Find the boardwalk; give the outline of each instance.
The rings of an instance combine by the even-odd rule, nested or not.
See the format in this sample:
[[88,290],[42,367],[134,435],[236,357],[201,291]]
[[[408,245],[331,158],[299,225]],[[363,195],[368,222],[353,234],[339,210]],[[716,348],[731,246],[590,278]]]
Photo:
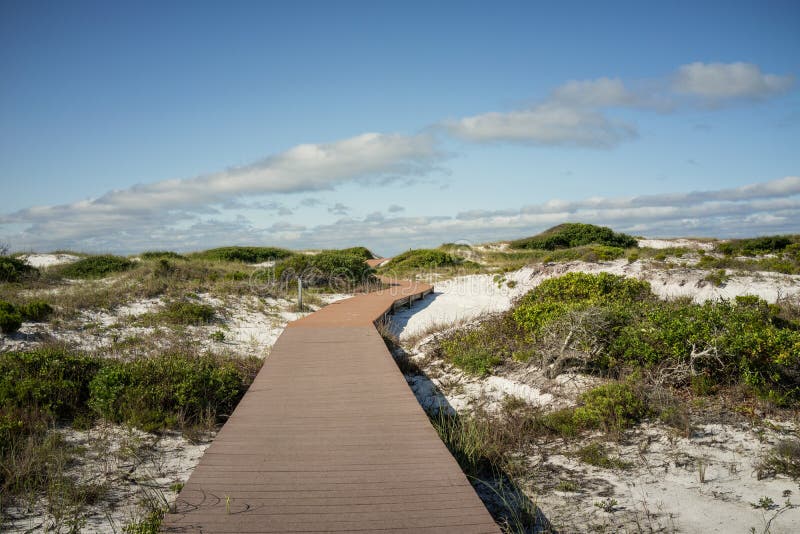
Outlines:
[[431,286],[406,282],[387,290],[340,301],[289,325],[279,339],[253,384],[204,456],[179,495],[175,512],[167,515],[163,524],[166,531],[238,533],[265,532],[409,532],[498,533],[499,529],[424,414],[373,324],[393,306],[431,291]]

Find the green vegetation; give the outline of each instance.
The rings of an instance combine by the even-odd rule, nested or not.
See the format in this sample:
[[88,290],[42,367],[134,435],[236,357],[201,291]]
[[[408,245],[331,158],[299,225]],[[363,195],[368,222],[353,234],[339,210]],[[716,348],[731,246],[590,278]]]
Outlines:
[[776,272],[786,274],[800,274],[800,245],[791,245],[784,250],[786,251],[773,256],[765,257],[743,258],[731,256],[716,257],[712,255],[703,255],[698,263],[698,268],[705,269],[722,269],[738,271],[765,271]]
[[268,261],[275,261],[291,257],[294,253],[285,249],[274,247],[233,246],[216,248],[190,254],[189,257],[197,259],[202,259],[214,261],[222,261],[248,263],[260,263]]
[[6,334],[10,334],[17,331],[20,327],[22,323],[22,318],[20,313],[12,306],[7,303],[0,301],[0,331]]
[[246,390],[248,378],[237,362],[214,357],[177,354],[164,354],[154,358],[144,358],[127,362],[109,361],[99,370],[89,384],[90,396],[87,405],[99,415],[110,421],[127,423],[147,431],[173,427],[183,424],[200,424],[210,416],[212,421],[221,416],[230,414]]
[[122,257],[110,255],[99,255],[86,257],[72,263],[62,266],[56,268],[56,272],[62,277],[70,279],[95,279],[104,278],[110,275],[128,270],[134,267],[134,263],[127,259]]
[[39,271],[25,262],[17,258],[8,256],[0,255],[0,282],[19,282],[25,279],[37,276]]
[[44,347],[30,352],[0,353],[0,487],[11,495],[48,488],[54,481],[54,453],[66,460],[68,451],[59,442],[59,436],[47,431],[54,422],[84,424],[87,418],[102,417],[150,431],[171,427],[212,424],[232,410],[256,374],[261,362],[257,360],[172,353],[131,361],[110,360],[74,352],[58,347]]
[[447,361],[471,374],[482,376],[488,375],[494,366],[502,361],[490,343],[482,343],[482,337],[486,334],[479,330],[467,330],[453,334],[441,342],[440,348]]
[[785,475],[795,480],[800,479],[800,440],[794,439],[781,440],[771,451],[769,451],[761,461],[759,467],[761,472],[759,478],[765,476]]
[[170,259],[175,259],[179,260],[186,259],[185,256],[172,251],[147,251],[140,254],[139,257],[143,260]]
[[417,271],[464,269],[477,269],[479,266],[475,263],[441,250],[435,249],[417,249],[413,250],[409,250],[396,256],[387,264],[380,268],[380,272],[385,274],[396,275],[411,273]]
[[629,468],[631,464],[620,459],[610,457],[607,447],[603,444],[599,442],[593,442],[580,448],[575,455],[579,460],[586,464],[607,469],[624,469]]
[[754,256],[768,254],[777,254],[783,252],[792,245],[800,243],[800,235],[775,235],[744,239],[738,239],[727,242],[717,244],[716,249],[719,252],[729,256],[735,255]]
[[[518,301],[517,305],[507,313],[491,318],[472,330],[455,332],[440,341],[439,350],[445,359],[469,372],[483,374],[490,372],[493,365],[508,359],[538,358],[551,377],[567,369],[578,369],[612,377],[622,377],[636,370],[665,375],[674,388],[693,387],[697,393],[709,392],[718,387],[739,385],[781,406],[800,401],[800,328],[795,311],[770,305],[755,296],[696,304],[689,301],[662,301],[655,296],[646,282],[603,273],[596,275],[572,273],[545,281]],[[578,411],[579,427],[593,427],[597,411]],[[601,425],[605,430],[624,428],[628,416],[622,412],[619,424],[606,422]],[[625,391],[607,391],[605,396],[622,395]],[[600,402],[599,397],[585,401]]]
[[637,246],[637,241],[634,237],[621,233],[616,233],[609,228],[589,224],[577,223],[565,223],[549,229],[535,236],[516,240],[511,242],[511,247],[517,249],[535,249],[552,250],[577,247],[594,244],[624,249]]
[[210,305],[183,300],[168,302],[162,310],[141,317],[142,321],[149,324],[158,324],[165,323],[175,325],[193,325],[198,326],[211,323],[215,317],[215,309]]
[[53,311],[53,308],[47,303],[43,301],[35,300],[22,305],[14,305],[6,301],[0,300],[0,331],[7,334],[12,333],[19,329],[23,321],[27,321],[38,322],[46,320]]
[[364,247],[350,247],[352,248],[342,249],[333,252],[339,252],[345,254],[349,254],[354,255],[360,257],[364,260],[372,259],[375,257],[370,250]]
[[374,270],[366,264],[363,255],[344,251],[324,251],[317,254],[298,254],[278,263],[275,268],[275,280],[288,285],[298,277],[302,277],[304,284],[311,287],[341,287],[345,284],[349,286],[374,282]]

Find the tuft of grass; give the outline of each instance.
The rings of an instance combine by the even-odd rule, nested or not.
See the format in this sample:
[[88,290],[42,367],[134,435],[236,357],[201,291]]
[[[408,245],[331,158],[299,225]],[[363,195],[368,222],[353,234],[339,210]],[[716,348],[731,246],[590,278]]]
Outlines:
[[133,268],[135,264],[127,259],[122,257],[110,255],[98,255],[83,258],[75,262],[56,268],[57,274],[64,278],[73,279],[95,279],[104,278],[113,274],[123,272]]
[[215,309],[210,305],[188,301],[172,301],[167,303],[163,309],[159,311],[141,316],[139,319],[145,323],[159,324],[166,323],[174,325],[192,325],[199,326],[211,323],[215,318]]
[[716,287],[723,287],[727,282],[730,278],[727,273],[725,269],[718,269],[714,271],[707,274],[703,277],[703,280],[710,283]]
[[773,476],[778,475],[784,475],[796,480],[800,479],[800,440],[794,439],[787,439],[777,443],[773,449],[766,454],[759,464],[759,471],[765,474]]
[[458,332],[440,342],[440,346],[446,360],[467,373],[478,376],[485,376],[491,373],[493,369],[502,360],[481,338],[483,333],[478,330],[469,330],[464,332]]
[[601,443],[597,442],[593,442],[578,449],[575,454],[578,459],[584,463],[597,467],[608,469],[627,469],[631,467],[632,463],[624,461],[620,458],[612,458],[609,454],[607,447]]

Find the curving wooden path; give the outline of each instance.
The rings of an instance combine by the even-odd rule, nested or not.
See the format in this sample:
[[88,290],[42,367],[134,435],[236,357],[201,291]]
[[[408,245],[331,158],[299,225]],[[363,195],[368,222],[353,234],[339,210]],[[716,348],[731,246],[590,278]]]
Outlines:
[[279,532],[421,532],[494,533],[501,532],[420,407],[374,325],[394,308],[433,291],[430,285],[402,281],[388,289],[336,302],[287,326],[252,385],[201,460],[178,497],[175,513],[166,514],[164,531],[232,533]]

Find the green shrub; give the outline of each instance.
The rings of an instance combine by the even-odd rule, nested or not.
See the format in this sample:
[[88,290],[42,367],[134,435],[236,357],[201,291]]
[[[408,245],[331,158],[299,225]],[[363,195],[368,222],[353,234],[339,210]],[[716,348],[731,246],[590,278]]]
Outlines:
[[786,324],[778,318],[779,309],[756,297],[748,296],[729,301],[707,302],[703,304],[656,302],[641,306],[636,321],[621,329],[608,350],[612,362],[648,366],[669,362],[682,364],[690,368],[693,373],[706,375],[713,382],[702,384],[703,388],[708,389],[712,383],[729,384],[741,383],[779,404],[785,404],[800,397],[800,332],[793,323]]
[[128,423],[148,431],[177,426],[180,422],[199,423],[209,418],[215,419],[224,414],[230,414],[253,378],[232,360],[221,360],[211,356],[189,356],[181,354],[167,354],[156,358],[145,358],[127,362],[110,362],[97,373],[90,383],[91,396],[89,404],[95,411],[110,421]]
[[618,432],[632,426],[650,413],[645,402],[640,394],[633,389],[630,385],[622,383],[612,383],[597,387],[581,395],[580,400],[582,404],[575,409],[573,415],[574,420],[579,427],[587,429],[601,429],[607,432],[612,431]]
[[40,273],[38,270],[20,259],[8,256],[4,256],[0,255],[0,282],[18,282],[26,278],[36,276]]
[[629,468],[631,464],[620,459],[610,457],[607,448],[602,443],[594,442],[580,448],[575,454],[583,463],[607,469],[622,469]]
[[53,308],[46,302],[39,300],[31,301],[24,305],[18,307],[18,310],[24,320],[35,322],[45,321],[53,312]]
[[655,297],[648,282],[605,273],[595,275],[583,273],[570,273],[561,277],[545,280],[541,284],[521,298],[512,312],[513,318],[521,327],[534,336],[540,334],[545,326],[571,311],[590,307],[629,306],[635,302],[653,300]]
[[147,251],[140,254],[139,257],[144,260],[167,259],[186,259],[184,255],[171,251]]
[[33,301],[21,306],[17,306],[5,301],[0,301],[0,330],[5,333],[12,333],[18,330],[21,325],[22,321],[34,321],[32,322],[44,321],[53,311],[52,307],[44,301]]
[[282,283],[290,283],[300,276],[307,286],[327,287],[338,286],[345,284],[355,284],[368,283],[374,280],[374,270],[368,266],[361,255],[338,251],[325,251],[312,255],[296,255],[278,263],[275,268],[275,278]]
[[381,268],[381,272],[392,274],[424,270],[449,269],[457,267],[473,269],[480,267],[476,263],[464,259],[441,250],[433,249],[417,249],[407,251],[396,256],[388,263]]
[[535,236],[512,241],[510,247],[520,249],[535,249],[554,250],[564,248],[572,248],[592,244],[620,248],[637,247],[637,240],[629,235],[615,232],[609,228],[589,224],[577,223],[565,223],[549,229]]
[[785,250],[789,246],[800,241],[800,236],[794,235],[775,235],[744,239],[738,239],[723,243],[717,244],[716,250],[726,255],[738,255],[753,256],[774,253],[779,253]]
[[374,256],[370,250],[365,247],[352,247],[350,248],[338,250],[334,252],[339,252],[345,254],[349,254],[357,256],[362,258],[363,260],[374,259]]
[[447,361],[470,374],[481,376],[487,376],[501,360],[484,338],[485,332],[479,329],[456,333],[440,342],[440,346]]
[[122,257],[110,255],[98,255],[87,257],[66,265],[59,268],[58,273],[63,277],[73,279],[97,279],[106,277],[115,273],[122,272],[131,269],[135,264],[127,259]]
[[17,311],[13,309],[9,311],[0,307],[0,331],[6,334],[10,334],[16,332],[20,327],[22,323],[22,317]]
[[268,261],[275,261],[291,257],[294,253],[285,249],[273,247],[230,246],[232,247],[221,247],[191,254],[191,257],[215,261],[223,261],[249,263],[260,263]]
[[73,417],[84,408],[89,396],[89,382],[94,374],[102,365],[99,358],[77,354],[61,348],[43,348],[28,352],[0,353],[0,410],[12,409],[35,409],[58,419],[67,420]]

